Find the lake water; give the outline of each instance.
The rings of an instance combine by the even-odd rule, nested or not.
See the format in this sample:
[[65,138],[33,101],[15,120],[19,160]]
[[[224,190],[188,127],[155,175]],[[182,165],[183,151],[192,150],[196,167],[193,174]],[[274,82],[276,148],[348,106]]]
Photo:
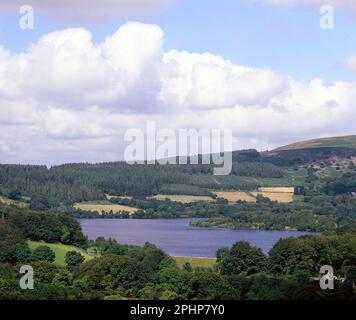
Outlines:
[[252,245],[259,247],[266,253],[270,250],[277,241],[282,238],[295,237],[311,233],[304,232],[284,231],[237,230],[223,229],[201,228],[193,227],[189,226],[189,222],[196,219],[165,219],[151,220],[129,219],[81,219],[80,222],[84,233],[89,239],[94,240],[98,237],[110,238],[124,244],[142,245],[146,242],[150,242],[163,250],[168,254],[174,256],[215,257],[217,249],[223,247],[230,247],[235,243],[239,241],[247,241]]

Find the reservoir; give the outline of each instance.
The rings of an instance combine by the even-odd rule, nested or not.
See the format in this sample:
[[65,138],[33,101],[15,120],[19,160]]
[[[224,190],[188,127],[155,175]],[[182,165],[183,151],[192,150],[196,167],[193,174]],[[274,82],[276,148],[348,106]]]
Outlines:
[[152,220],[130,219],[81,219],[80,222],[84,233],[91,240],[101,237],[114,239],[123,244],[142,245],[148,242],[154,244],[171,256],[213,257],[215,257],[218,248],[226,247],[230,247],[235,243],[239,241],[247,241],[252,245],[261,248],[266,255],[274,245],[280,238],[295,237],[313,233],[293,231],[272,231],[250,230],[237,230],[193,227],[189,226],[190,221],[199,219],[162,219]]

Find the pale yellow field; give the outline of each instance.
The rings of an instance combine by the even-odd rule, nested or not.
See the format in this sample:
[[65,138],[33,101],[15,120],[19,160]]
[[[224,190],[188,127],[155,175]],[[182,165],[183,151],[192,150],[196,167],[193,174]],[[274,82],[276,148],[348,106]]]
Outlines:
[[8,206],[12,205],[16,206],[20,208],[24,208],[28,206],[28,204],[24,202],[12,200],[5,197],[0,196],[0,204],[2,204]]
[[197,267],[204,268],[214,268],[216,264],[216,259],[214,258],[205,258],[187,257],[173,257],[176,261],[179,268],[182,270],[185,263],[188,262],[191,264],[192,268],[199,268]]
[[262,187],[258,189],[262,192],[275,193],[294,193],[294,187]]
[[219,198],[223,198],[229,201],[230,202],[244,201],[249,202],[256,202],[256,199],[252,196],[242,191],[224,191],[220,192],[215,192],[213,193],[219,197]]
[[213,201],[213,199],[211,197],[207,196],[199,196],[181,195],[157,195],[149,198],[154,199],[165,201],[163,200],[168,199],[175,202],[188,203],[196,202],[201,201]]
[[83,203],[76,203],[75,205],[74,203],[74,208],[86,211],[89,211],[98,212],[100,215],[103,211],[108,213],[111,211],[115,213],[124,211],[128,212],[132,214],[139,210],[139,209],[127,206],[115,204],[103,204]]
[[131,196],[116,196],[105,194],[107,195],[105,195],[108,200],[115,199],[126,199],[131,200],[134,198]]
[[265,197],[270,199],[272,201],[276,201],[282,203],[288,203],[293,202],[294,198],[294,194],[292,193],[288,193],[266,192],[252,192],[253,195],[256,196],[260,194],[261,195]]
[[6,205],[10,205],[14,203],[14,201],[4,197],[0,197],[0,203]]

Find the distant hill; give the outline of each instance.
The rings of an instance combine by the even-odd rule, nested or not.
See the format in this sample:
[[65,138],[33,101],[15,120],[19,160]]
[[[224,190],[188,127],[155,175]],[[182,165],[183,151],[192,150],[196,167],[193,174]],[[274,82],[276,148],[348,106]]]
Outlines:
[[303,183],[299,168],[305,169],[310,167],[325,168],[345,169],[356,163],[356,136],[317,139],[293,144],[270,151],[261,153],[254,149],[236,151],[232,152],[232,170],[230,175],[219,177],[213,177],[214,164],[202,164],[202,155],[198,156],[199,164],[193,164],[191,160],[185,165],[152,165],[142,164],[130,165],[124,162],[99,163],[95,164],[84,163],[60,165],[49,168],[45,166],[17,165],[0,165],[0,201],[8,205],[14,204],[9,200],[15,195],[24,206],[28,206],[34,210],[46,210],[76,203],[92,201],[105,201],[107,195],[143,197],[161,194],[172,195],[211,196],[210,190],[243,190],[252,191],[264,186],[270,187],[275,186],[283,187],[296,185],[296,181]]
[[351,136],[331,137],[327,138],[315,139],[304,141],[298,142],[284,146],[278,148],[271,151],[272,152],[276,152],[294,150],[306,149],[329,148],[347,148],[356,149],[356,135],[349,135]]
[[337,167],[347,165],[351,162],[356,163],[356,135],[349,135],[351,136],[346,136],[323,138],[298,142],[277,148],[271,151],[263,152],[260,155],[266,160],[272,162],[277,165],[292,165],[315,164],[322,164],[326,166],[329,166],[333,164]]

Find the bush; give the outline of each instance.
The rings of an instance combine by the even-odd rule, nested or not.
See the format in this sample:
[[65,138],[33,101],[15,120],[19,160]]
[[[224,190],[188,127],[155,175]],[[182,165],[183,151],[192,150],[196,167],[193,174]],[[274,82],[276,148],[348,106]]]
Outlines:
[[6,262],[13,263],[26,261],[29,257],[30,253],[28,246],[26,242],[23,238],[20,232],[16,229],[6,224],[0,224],[0,262]]
[[55,253],[52,249],[47,246],[38,246],[33,252],[31,257],[33,261],[41,261],[54,262],[55,258]]
[[77,268],[84,262],[85,258],[79,253],[75,251],[69,251],[71,252],[67,252],[65,256],[65,260],[67,267],[70,271],[72,271],[76,268]]
[[16,201],[21,200],[21,192],[17,191],[11,191],[9,194],[8,198],[11,200],[15,200]]
[[220,249],[217,253],[217,261],[218,267],[222,275],[237,275],[243,272],[251,274],[260,272],[266,270],[267,261],[267,257],[265,256],[260,248],[252,247],[248,242],[242,241],[237,243],[230,249],[226,248]]

